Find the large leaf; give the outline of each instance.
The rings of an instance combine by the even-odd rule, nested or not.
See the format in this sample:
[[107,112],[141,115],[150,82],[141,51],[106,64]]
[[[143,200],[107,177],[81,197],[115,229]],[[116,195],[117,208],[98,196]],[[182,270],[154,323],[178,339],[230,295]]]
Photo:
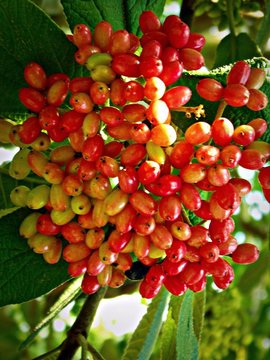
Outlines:
[[161,332],[160,343],[160,360],[171,359],[176,359],[176,335],[177,325],[181,307],[183,300],[184,296],[171,296],[169,304],[168,312],[167,317],[163,324]]
[[168,311],[167,317],[162,327],[161,335],[160,340],[160,360],[175,359],[176,357],[176,336],[175,338],[176,330],[176,325],[175,321],[172,316],[172,310],[170,307]]
[[140,33],[139,28],[139,17],[142,11],[146,10],[152,10],[159,16],[162,14],[165,2],[164,0],[129,0],[123,1],[115,0],[111,0],[108,7],[108,3],[102,0],[62,0],[63,7],[71,29],[72,30],[77,23],[84,23],[89,25],[92,30],[100,21],[105,20],[111,23],[114,30],[124,29],[137,35]]
[[169,295],[168,291],[164,288],[162,288],[158,295],[154,298],[148,308],[147,312],[142,319],[139,324],[137,328],[130,339],[130,340],[121,360],[148,360],[150,357],[155,344],[160,332],[162,321],[163,314],[167,303],[167,299]]
[[[195,359],[198,354],[198,345],[200,341],[202,331],[205,307],[205,290],[201,292],[192,294],[190,291],[185,296],[177,297],[172,295],[169,305],[168,314],[162,328],[160,342],[160,360],[171,359],[184,359],[186,355],[186,359]],[[181,338],[184,333],[189,339],[191,344],[187,343],[187,349],[185,349],[185,338],[183,343]],[[175,335],[177,331],[178,333],[177,338]]]
[[43,259],[42,255],[35,254],[28,246],[26,241],[18,235],[18,227],[21,222],[28,213],[25,209],[21,209],[10,215],[6,216],[0,220],[1,235],[0,240],[0,307],[9,304],[21,303],[38,297],[50,291],[66,281],[70,278],[67,272],[67,263],[62,260],[53,265],[46,263]]
[[184,296],[184,298],[181,306],[180,313],[177,325],[176,344],[177,356],[177,360],[197,360],[199,355],[199,347],[198,340],[196,336],[194,331],[193,320],[193,301],[194,295],[192,291],[188,290],[187,291]]
[[21,87],[27,86],[23,77],[23,70],[27,63],[33,61],[40,63],[48,74],[60,72],[65,72],[70,76],[74,76],[76,72],[80,72],[81,70],[74,60],[74,54],[76,48],[66,37],[64,33],[43,11],[30,1],[26,0],[1,0],[0,5],[0,70],[1,86],[0,109],[0,115],[14,119],[20,119],[25,117],[27,112],[23,105],[19,102],[18,92]]
[[230,33],[222,39],[218,46],[217,46],[215,63],[214,68],[229,64],[239,60],[246,59],[262,55],[260,50],[254,41],[250,38],[248,34],[244,33],[240,33],[239,35],[235,36]]

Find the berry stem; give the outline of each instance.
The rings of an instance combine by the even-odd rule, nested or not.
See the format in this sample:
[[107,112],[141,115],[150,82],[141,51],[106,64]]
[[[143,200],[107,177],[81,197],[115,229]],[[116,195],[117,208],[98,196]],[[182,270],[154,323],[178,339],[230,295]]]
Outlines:
[[[57,360],[72,360],[75,353],[80,346],[82,346],[82,337],[86,341],[88,333],[94,318],[97,309],[100,302],[105,295],[107,288],[102,286],[96,293],[92,295],[87,297],[79,314],[76,320],[69,331],[66,340],[62,343],[61,348],[62,348]],[[89,351],[93,351],[92,347],[87,345]],[[103,358],[99,355],[100,360]]]
[[222,100],[219,105],[217,111],[215,118],[216,119],[222,117],[224,111],[227,105],[228,104],[224,101],[226,100]]

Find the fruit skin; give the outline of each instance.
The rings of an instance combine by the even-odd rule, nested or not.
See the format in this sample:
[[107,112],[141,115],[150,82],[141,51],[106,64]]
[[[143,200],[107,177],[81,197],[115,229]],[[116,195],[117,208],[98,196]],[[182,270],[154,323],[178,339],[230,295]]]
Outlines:
[[24,185],[20,185],[11,190],[10,199],[15,206],[23,207],[27,205],[26,204],[27,194],[31,191],[29,190],[31,189]]
[[249,243],[242,243],[244,244],[239,244],[236,249],[232,254],[232,260],[237,263],[242,264],[250,264],[256,261],[259,257],[259,251],[257,247],[253,244]]
[[29,192],[26,199],[26,206],[31,209],[40,209],[42,208],[48,203],[50,194],[50,187],[46,185],[38,185]]

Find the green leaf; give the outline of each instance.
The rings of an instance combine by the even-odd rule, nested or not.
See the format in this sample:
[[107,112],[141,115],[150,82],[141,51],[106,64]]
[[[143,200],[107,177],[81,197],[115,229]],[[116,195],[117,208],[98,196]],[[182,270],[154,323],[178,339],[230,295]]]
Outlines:
[[172,315],[172,310],[170,307],[168,311],[167,317],[162,327],[160,339],[160,360],[175,359],[176,357],[176,336],[175,338],[176,330],[176,323]]
[[93,30],[98,23],[103,20],[110,22],[114,30],[124,29],[137,35],[140,33],[139,28],[139,17],[142,11],[146,10],[151,10],[155,12],[157,16],[161,16],[165,4],[165,0],[128,0],[124,1],[114,0],[110,0],[110,6],[102,0],[91,0],[87,1],[81,0],[62,0],[62,4],[71,29],[72,31],[76,24],[83,23],[88,25]]
[[200,343],[203,326],[205,310],[206,292],[205,288],[202,292],[194,293],[193,308],[193,322],[194,332],[198,341]]
[[14,212],[15,211],[16,211],[21,207],[14,207],[10,208],[0,209],[0,220],[3,217],[8,215]]
[[241,33],[235,37],[230,33],[221,40],[217,47],[216,52],[216,57],[215,62],[213,67],[216,68],[227,64],[234,63],[235,61],[252,58],[257,56],[261,56],[262,54],[259,48],[254,41],[250,38],[248,34],[244,33]]
[[48,75],[59,72],[64,72],[70,76],[73,76],[81,71],[78,64],[74,60],[74,53],[77,49],[66,37],[63,31],[38,7],[30,1],[26,0],[1,0],[0,5],[0,50],[1,54],[0,61],[1,94],[0,101],[0,116],[7,117],[16,120],[24,119],[28,113],[26,109],[20,102],[18,96],[18,92],[21,87],[27,86],[23,76],[23,71],[26,64],[33,61],[37,62],[43,66]]
[[193,324],[193,299],[194,295],[192,291],[188,290],[187,291],[184,296],[177,325],[176,342],[177,360],[197,360],[199,355],[199,348],[198,341],[195,334]]
[[31,333],[23,342],[20,346],[20,350],[24,349],[38,334],[44,327],[48,325],[51,320],[64,308],[72,301],[76,299],[79,295],[81,292],[81,281],[82,281],[81,277],[79,277],[72,281],[68,286],[63,292],[59,298],[51,307],[42,321],[36,326],[35,327]]
[[150,357],[154,346],[158,338],[162,322],[163,315],[167,302],[169,294],[166,289],[162,288],[158,295],[154,298],[148,307],[147,313],[145,314],[131,338],[121,360],[148,360]]
[[21,237],[18,232],[19,225],[28,213],[26,209],[21,209],[7,216],[0,220],[1,235],[0,240],[0,307],[9,304],[21,303],[38,297],[50,291],[66,281],[70,279],[67,270],[67,263],[62,260],[56,264],[52,265],[45,262],[42,255],[36,254],[29,248],[26,240]]

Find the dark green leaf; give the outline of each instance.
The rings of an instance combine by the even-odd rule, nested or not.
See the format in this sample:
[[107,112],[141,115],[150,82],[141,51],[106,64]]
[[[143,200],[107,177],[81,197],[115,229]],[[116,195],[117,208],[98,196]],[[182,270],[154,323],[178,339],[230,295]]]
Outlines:
[[244,33],[241,33],[235,37],[230,33],[222,39],[217,47],[216,52],[216,57],[214,67],[215,68],[228,64],[233,63],[239,60],[247,59],[262,55],[260,50],[254,41],[250,38],[248,34]]
[[27,246],[27,241],[19,236],[18,229],[20,223],[28,213],[25,209],[21,209],[1,219],[0,220],[1,235],[0,240],[0,307],[9,304],[21,303],[38,297],[50,291],[66,281],[70,278],[67,272],[67,263],[62,260],[53,265],[46,263],[43,259],[42,255],[36,254]]
[[92,30],[100,21],[105,20],[111,23],[114,30],[124,29],[137,35],[139,34],[139,17],[142,11],[146,10],[152,10],[159,16],[162,14],[165,2],[164,0],[158,1],[160,0],[129,0],[123,1],[115,0],[111,0],[109,5],[102,0],[62,0],[63,7],[71,29],[72,31],[76,24],[83,23],[89,25]]
[[81,283],[82,279],[81,278],[77,278],[69,284],[69,285],[64,291],[59,298],[51,307],[42,321],[37,325],[35,327],[32,332],[20,346],[20,350],[24,349],[33,339],[37,336],[41,329],[48,325],[51,320],[65,307],[72,301],[77,298],[77,297],[81,292]]
[[59,72],[64,72],[71,76],[81,70],[74,60],[74,54],[76,48],[66,37],[64,33],[43,11],[30,1],[26,0],[1,0],[0,5],[0,50],[1,54],[0,59],[1,95],[0,102],[0,115],[14,119],[24,119],[28,112],[20,102],[18,96],[18,92],[21,87],[27,86],[23,77],[23,71],[26,64],[32,61],[40,63],[44,68],[48,75]]
[[0,218],[1,218],[10,214],[18,210],[20,208],[18,207],[14,207],[10,208],[0,209]]
[[199,355],[199,348],[198,341],[195,334],[193,324],[193,299],[194,295],[192,291],[188,290],[187,291],[184,296],[177,325],[176,344],[177,360],[197,360]]
[[169,294],[163,287],[158,295],[154,298],[149,306],[147,312],[142,319],[139,324],[137,328],[133,334],[123,355],[122,360],[148,360],[150,357],[155,344],[158,338],[162,322],[163,315],[166,305]]
[[200,343],[203,326],[204,317],[205,311],[206,291],[204,290],[202,291],[194,294],[193,307],[193,322],[194,332],[198,341]]

